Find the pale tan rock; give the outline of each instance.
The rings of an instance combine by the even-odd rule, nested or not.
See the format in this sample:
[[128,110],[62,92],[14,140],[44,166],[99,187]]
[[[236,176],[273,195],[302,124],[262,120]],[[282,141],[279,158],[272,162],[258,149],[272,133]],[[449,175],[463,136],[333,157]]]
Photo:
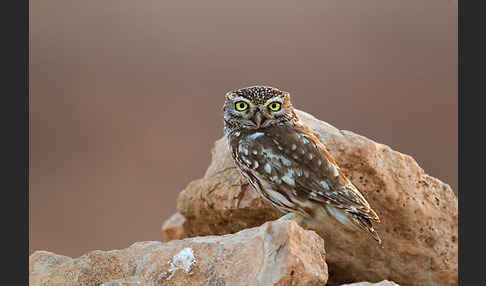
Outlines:
[[379,282],[374,283],[368,282],[361,282],[349,284],[344,284],[340,286],[400,286],[400,285],[393,282],[393,281],[384,280]]
[[52,271],[60,265],[68,261],[73,260],[69,257],[65,256],[46,251],[36,251],[29,256],[29,285],[40,285],[40,280],[43,275]]
[[[457,233],[458,219],[457,200],[450,186],[426,174],[413,158],[393,150],[388,146],[378,143],[349,131],[341,131],[326,123],[318,120],[308,114],[299,111],[298,115],[312,129],[328,148],[344,172],[360,190],[383,221],[375,227],[384,242],[382,248],[365,233],[348,232],[330,221],[324,222],[318,233],[326,240],[327,259],[330,274],[329,285],[335,285],[360,281],[380,281],[386,279],[392,280],[402,285],[457,285]],[[178,196],[178,212],[186,218],[182,224],[184,237],[204,235],[233,233],[245,228],[257,226],[266,221],[275,219],[283,215],[261,199],[242,177],[236,171],[226,145],[225,138],[221,138],[215,144],[212,154],[212,161],[203,178],[193,181]]]
[[37,252],[31,255],[31,276],[32,268],[36,270],[37,279],[29,285],[37,286],[78,285],[128,286],[141,285],[151,286],[160,285],[283,285],[325,285],[327,280],[327,269],[323,239],[314,232],[302,229],[294,222],[284,221],[266,222],[260,227],[247,229],[231,235],[198,237],[164,243],[158,242],[142,242],[136,243],[125,249],[109,251],[93,251],[75,259],[59,259],[55,254],[46,253],[44,259],[34,259],[41,255]]
[[145,280],[141,278],[136,276],[132,276],[132,277],[125,278],[114,280],[109,281],[102,284],[99,286],[151,286],[155,284],[153,283]]

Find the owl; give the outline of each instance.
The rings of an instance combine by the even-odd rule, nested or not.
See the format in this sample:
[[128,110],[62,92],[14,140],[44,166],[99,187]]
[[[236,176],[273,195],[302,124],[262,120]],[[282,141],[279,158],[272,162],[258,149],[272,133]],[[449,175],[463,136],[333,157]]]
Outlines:
[[380,222],[379,218],[359,191],[343,173],[324,145],[299,118],[292,106],[289,93],[270,86],[252,86],[228,92],[225,97],[224,110],[224,131],[233,160],[237,169],[248,181],[263,199],[285,214],[281,219],[293,220],[304,226],[318,226],[324,219],[335,219],[338,223],[353,229],[361,229],[370,233],[373,238],[381,244],[381,239],[373,227],[372,222]]

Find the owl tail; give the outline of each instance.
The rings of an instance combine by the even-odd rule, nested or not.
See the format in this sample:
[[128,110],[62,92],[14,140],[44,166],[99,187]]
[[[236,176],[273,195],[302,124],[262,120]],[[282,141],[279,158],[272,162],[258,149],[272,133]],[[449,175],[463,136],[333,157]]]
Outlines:
[[370,233],[373,238],[381,245],[381,239],[378,234],[374,229],[372,225],[372,221],[380,222],[379,218],[376,214],[372,209],[368,209],[368,212],[351,212],[338,208],[328,205],[326,205],[325,209],[330,216],[333,217],[342,224],[347,227],[357,229],[364,230]]
[[374,229],[370,218],[362,215],[354,213],[350,213],[349,215],[353,223],[362,229],[370,233],[373,238],[381,245],[382,241],[378,234]]

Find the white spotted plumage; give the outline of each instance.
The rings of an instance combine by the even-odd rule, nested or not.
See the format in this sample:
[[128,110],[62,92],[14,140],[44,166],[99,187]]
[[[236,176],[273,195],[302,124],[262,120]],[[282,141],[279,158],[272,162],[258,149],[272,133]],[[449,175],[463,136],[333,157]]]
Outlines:
[[[237,168],[263,198],[284,213],[292,212],[306,219],[315,221],[323,218],[317,214],[325,212],[342,224],[355,225],[369,232],[377,241],[381,241],[371,222],[379,222],[379,218],[359,191],[346,177],[320,140],[299,119],[292,107],[289,94],[272,87],[255,86],[237,90],[227,93],[224,108],[224,128],[230,150]],[[236,110],[236,103],[242,100],[249,106],[243,110]],[[278,103],[280,108],[270,109],[272,103]]]

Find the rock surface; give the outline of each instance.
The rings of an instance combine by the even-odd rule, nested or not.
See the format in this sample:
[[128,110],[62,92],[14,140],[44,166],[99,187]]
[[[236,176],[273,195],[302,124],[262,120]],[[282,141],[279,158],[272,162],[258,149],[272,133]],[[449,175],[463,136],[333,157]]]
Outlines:
[[163,223],[162,228],[162,240],[167,242],[176,239],[181,239],[186,238],[186,235],[184,231],[184,227],[183,226],[185,222],[185,218],[180,213],[176,213]]
[[43,251],[37,251],[30,256],[30,285],[35,286],[75,285],[84,286],[101,285],[105,286],[160,285],[213,285],[217,286],[232,285],[325,285],[327,280],[327,269],[323,239],[314,232],[303,229],[294,222],[286,221],[266,222],[260,227],[243,230],[232,235],[199,237],[171,241],[167,243],[155,242],[142,242],[136,243],[125,249],[109,251],[92,251],[78,258],[74,259]]
[[50,252],[44,251],[37,251],[29,256],[29,285],[40,285],[40,281],[43,276],[47,273],[51,272],[62,264],[72,260],[70,257],[55,254]]
[[401,286],[391,281],[385,280],[383,280],[383,281],[375,283],[365,282],[361,282],[349,284],[344,284],[340,286]]
[[[383,221],[375,226],[383,241],[382,247],[375,243],[367,233],[354,233],[343,229],[331,222],[324,222],[321,228],[316,230],[326,241],[327,261],[329,268],[329,286],[360,281],[379,281],[387,279],[392,280],[402,285],[457,285],[457,235],[458,219],[457,200],[450,186],[426,174],[413,158],[393,150],[389,147],[348,131],[340,130],[303,112],[298,111],[299,116],[324,143],[343,171],[358,188]],[[197,236],[234,233],[243,229],[260,225],[266,221],[273,220],[283,215],[261,199],[235,168],[227,148],[225,138],[221,138],[215,144],[212,154],[212,161],[203,178],[193,181],[178,196],[178,217],[161,230],[166,240]]]

